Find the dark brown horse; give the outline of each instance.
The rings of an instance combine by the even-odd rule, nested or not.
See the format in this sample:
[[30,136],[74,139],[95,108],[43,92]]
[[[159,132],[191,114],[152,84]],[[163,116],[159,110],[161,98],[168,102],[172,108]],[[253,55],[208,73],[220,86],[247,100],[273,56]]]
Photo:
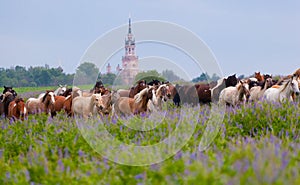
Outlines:
[[8,109],[8,116],[6,117],[11,118],[15,121],[18,119],[24,120],[27,115],[27,111],[26,109],[24,100],[22,98],[18,98],[10,102]]
[[236,74],[232,74],[234,75],[229,76],[226,78],[219,79],[217,82],[217,85],[211,89],[211,97],[213,102],[218,102],[219,100],[219,96],[221,91],[224,89],[228,87],[233,87],[237,85],[238,81],[238,78],[237,80]]
[[17,94],[15,90],[13,90],[13,87],[5,86],[4,87],[3,94],[5,94],[7,92],[11,92],[15,98],[16,96],[17,98]]
[[3,94],[2,102],[3,104],[5,117],[9,116],[8,115],[9,109],[9,105],[15,98],[15,97],[11,92],[7,91],[7,92],[4,93],[6,94]]
[[134,96],[142,90],[146,88],[146,84],[145,80],[141,80],[139,81],[138,81],[136,86],[135,87],[130,89],[129,96],[129,98],[134,98]]
[[237,85],[238,81],[237,76],[236,78],[236,74],[232,74],[234,75],[229,76],[226,78],[225,79],[225,83],[226,87],[235,86]]
[[181,104],[186,104],[184,103],[195,105],[199,104],[197,103],[203,104],[210,103],[211,101],[211,94],[210,85],[208,84],[203,84],[187,85],[181,86],[177,85],[175,86],[170,83],[169,82],[168,87],[167,96],[172,99],[175,105],[178,106]]

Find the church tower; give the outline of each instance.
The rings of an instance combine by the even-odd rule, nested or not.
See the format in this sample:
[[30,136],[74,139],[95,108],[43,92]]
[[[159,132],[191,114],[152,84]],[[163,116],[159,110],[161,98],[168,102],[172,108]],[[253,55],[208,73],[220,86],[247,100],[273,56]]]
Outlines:
[[111,66],[109,62],[106,68],[106,73],[109,74],[111,73]]
[[137,75],[139,71],[138,66],[138,57],[136,56],[135,45],[135,39],[132,33],[131,24],[131,18],[129,17],[128,33],[125,39],[125,54],[122,58],[122,66],[123,70],[121,71],[121,75],[123,82],[124,83],[128,85],[133,83],[136,75]]

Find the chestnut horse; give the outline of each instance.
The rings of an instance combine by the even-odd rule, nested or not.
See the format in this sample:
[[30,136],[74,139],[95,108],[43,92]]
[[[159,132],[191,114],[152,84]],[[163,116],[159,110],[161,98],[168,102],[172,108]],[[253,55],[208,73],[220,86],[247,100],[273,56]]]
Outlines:
[[52,107],[51,108],[51,114],[52,118],[54,116],[56,116],[57,112],[61,111],[63,109],[64,105],[64,104],[66,97],[62,96],[56,96],[54,97],[55,101]]
[[134,96],[142,90],[146,88],[146,84],[145,80],[141,80],[139,81],[138,81],[136,86],[135,87],[130,89],[129,96],[129,98],[134,98]]
[[134,98],[125,97],[121,97],[113,104],[112,109],[112,113],[113,115],[124,116],[134,115],[142,113],[147,111],[147,105],[149,100],[153,98],[152,97],[151,89],[147,88],[144,88],[144,89],[134,96]]
[[259,73],[261,72],[255,72],[254,78],[255,77],[258,81],[259,82],[263,82],[264,80],[264,76]]
[[63,108],[68,116],[71,117],[73,115],[72,108],[72,103],[73,95],[70,95],[66,97],[64,102],[63,104]]
[[11,102],[10,103],[8,109],[8,118],[12,118],[15,122],[18,119],[25,120],[23,119],[27,116],[27,112],[24,101],[22,98],[18,98],[16,99]]
[[51,117],[52,115],[52,111],[54,110],[55,96],[53,91],[46,91],[45,95],[43,96],[42,101],[44,105],[44,112],[47,114],[51,113]]

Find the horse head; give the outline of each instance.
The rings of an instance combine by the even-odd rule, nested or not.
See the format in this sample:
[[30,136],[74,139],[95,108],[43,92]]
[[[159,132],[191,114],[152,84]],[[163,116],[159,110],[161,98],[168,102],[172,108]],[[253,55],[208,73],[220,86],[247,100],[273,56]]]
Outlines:
[[255,78],[259,81],[264,81],[264,76],[259,73],[261,72],[255,72]]
[[17,95],[17,94],[15,90],[13,90],[13,87],[10,87],[4,86],[3,94],[5,94],[7,92],[11,92],[15,98]]
[[67,89],[67,85],[64,85],[64,86],[60,84],[57,86],[59,86],[54,92],[55,95],[61,96],[65,93]]
[[238,93],[239,97],[239,101],[243,101],[245,96],[246,98],[246,100],[247,102],[250,96],[249,85],[248,83],[241,80],[240,80],[238,85],[237,86],[237,87],[239,94]]
[[298,77],[295,73],[291,78],[291,87],[293,92],[298,96],[300,93],[299,88],[299,84],[297,78],[298,80]]
[[104,115],[108,115],[111,111],[111,106],[112,96],[111,94],[107,94],[102,96],[101,96],[99,100],[98,98],[98,105],[97,103],[98,112]]
[[54,105],[55,101],[55,95],[53,91],[46,91],[45,95],[43,96],[42,101],[46,106],[50,105]]
[[238,82],[238,78],[237,80],[236,74],[232,74],[234,75],[229,76],[225,79],[225,83],[226,87],[232,86],[236,86]]
[[265,80],[266,79],[271,78],[272,80],[272,75],[268,74],[264,74],[263,76]]

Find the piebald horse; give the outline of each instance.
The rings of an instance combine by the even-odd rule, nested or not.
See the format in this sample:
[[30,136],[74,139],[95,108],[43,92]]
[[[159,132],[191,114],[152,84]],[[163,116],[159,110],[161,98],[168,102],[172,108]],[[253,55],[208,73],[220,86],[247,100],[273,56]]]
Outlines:
[[[53,91],[46,91],[46,94],[44,95],[42,99],[42,103],[44,104],[44,111],[47,115],[48,114],[53,112],[54,108],[55,100],[55,95]],[[52,114],[50,115],[53,116]]]
[[22,98],[18,98],[16,99],[11,102],[10,103],[8,109],[8,118],[12,118],[15,122],[18,119],[24,120],[24,119],[27,115],[27,110],[25,106],[24,100]]

